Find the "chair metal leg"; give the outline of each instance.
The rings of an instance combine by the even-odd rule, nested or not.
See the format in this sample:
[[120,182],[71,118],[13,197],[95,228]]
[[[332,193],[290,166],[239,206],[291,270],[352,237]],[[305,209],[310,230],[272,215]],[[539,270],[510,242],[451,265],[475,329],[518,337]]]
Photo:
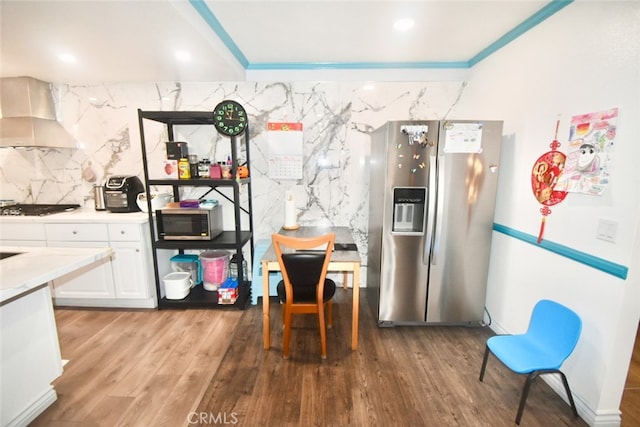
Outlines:
[[569,386],[568,382],[564,373],[559,370],[552,369],[554,370],[543,370],[535,371],[529,374],[525,383],[523,390],[516,420],[516,424],[519,424],[523,413],[524,409],[530,386],[534,379],[540,375],[544,374],[555,373],[560,374],[562,379],[565,390],[573,413],[575,417],[578,417],[578,413]]
[[532,382],[538,375],[540,371],[534,371],[528,375],[524,385],[516,418],[515,422],[519,425],[520,423],[528,395],[529,390]]
[[564,373],[560,371],[557,372],[560,373],[565,389],[571,407],[575,417],[578,417],[578,413],[569,386],[568,382]]
[[482,382],[483,380],[484,375],[488,359],[489,353],[490,351],[488,346],[486,346],[485,349],[482,366],[479,378],[479,381]]

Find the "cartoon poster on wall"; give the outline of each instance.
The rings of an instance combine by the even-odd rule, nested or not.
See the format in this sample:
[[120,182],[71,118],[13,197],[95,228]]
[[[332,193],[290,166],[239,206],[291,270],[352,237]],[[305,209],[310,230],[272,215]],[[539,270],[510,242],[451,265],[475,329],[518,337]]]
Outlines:
[[601,195],[609,182],[612,157],[615,146],[615,141],[618,111],[618,107],[603,111],[573,116],[571,120],[567,156],[564,170],[558,183],[558,187],[566,191],[594,195]]

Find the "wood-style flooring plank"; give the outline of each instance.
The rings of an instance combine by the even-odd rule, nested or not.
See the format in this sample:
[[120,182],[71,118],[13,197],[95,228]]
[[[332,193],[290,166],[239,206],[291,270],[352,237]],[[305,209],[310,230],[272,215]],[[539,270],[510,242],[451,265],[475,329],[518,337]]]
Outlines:
[[[359,347],[355,352],[350,349],[350,290],[338,290],[334,307],[334,328],[328,330],[328,355],[326,360],[321,360],[317,318],[313,315],[294,316],[289,359],[282,359],[281,306],[272,303],[272,348],[267,351],[262,349],[261,310],[252,308],[245,312],[229,349],[196,411],[203,414],[224,413],[237,419],[239,425],[256,426],[336,425],[377,426],[417,425],[460,426],[513,426],[524,377],[513,374],[495,359],[490,360],[484,382],[480,384],[478,377],[486,340],[493,333],[487,328],[476,328],[443,326],[378,328],[369,308],[363,301],[361,308]],[[569,406],[543,381],[537,380],[532,388],[522,422],[523,426],[546,426],[551,425],[586,426],[582,419],[574,418]],[[195,422],[190,425],[208,425],[201,422]]]
[[62,357],[69,360],[61,377],[54,382],[59,399],[31,424],[35,426],[64,426],[165,425],[169,426],[186,425],[189,412],[193,410],[202,397],[224,355],[242,312],[238,311],[189,310],[181,311],[138,311],[56,309],[55,313],[60,339]]
[[[317,318],[313,315],[294,316],[289,360],[282,359],[281,306],[272,303],[272,348],[266,352],[262,347],[262,305],[248,307],[246,311],[189,310],[133,311],[99,310],[55,310],[63,358],[70,360],[62,376],[54,383],[59,400],[33,422],[33,426],[73,427],[84,426],[173,426],[227,424],[243,426],[389,426],[404,425],[473,426],[513,426],[524,378],[514,374],[491,355],[483,383],[478,380],[486,339],[493,334],[488,328],[439,326],[379,328],[366,302],[364,288],[360,310],[359,350],[351,351],[351,290],[338,289],[334,309],[334,327],[327,331],[328,358],[321,360]],[[542,380],[533,382],[521,426],[586,426],[582,420],[574,418],[568,405]],[[623,404],[623,426],[630,425],[636,420]]]
[[622,420],[621,427],[635,427],[640,425],[640,333],[637,333],[629,369],[621,403]]

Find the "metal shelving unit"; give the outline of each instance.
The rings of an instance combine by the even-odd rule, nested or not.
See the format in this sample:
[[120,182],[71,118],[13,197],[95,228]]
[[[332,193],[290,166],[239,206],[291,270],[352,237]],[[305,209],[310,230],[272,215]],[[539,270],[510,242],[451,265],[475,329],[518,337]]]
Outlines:
[[[235,179],[210,179],[206,178],[188,179],[150,179],[144,128],[145,121],[149,120],[165,124],[167,128],[168,140],[174,140],[174,125],[211,125],[214,132],[213,113],[200,111],[143,111],[139,109],[138,113],[145,185],[145,192],[149,195],[151,186],[170,186],[173,190],[174,200],[178,202],[180,195],[180,187],[209,187],[207,194],[215,192],[228,202],[233,204],[234,210],[235,226],[233,231],[225,231],[214,239],[209,241],[194,241],[158,240],[155,226],[154,215],[151,211],[149,197],[149,221],[156,287],[159,308],[230,308],[243,309],[250,298],[251,285],[242,270],[244,245],[250,244],[250,253],[253,258],[254,251],[251,178]],[[195,286],[184,300],[169,300],[160,297],[160,284],[162,279],[159,275],[157,249],[178,250],[180,254],[187,250],[209,250],[220,249],[235,252],[238,264],[239,296],[234,305],[218,304],[217,292],[204,290],[203,286]],[[232,176],[237,176],[238,154],[239,144],[245,143],[246,165],[250,165],[249,127],[245,131],[241,137],[230,137],[232,165]],[[241,205],[240,190],[242,186],[248,191],[246,207]],[[241,227],[243,214],[248,216],[249,229],[244,231]],[[232,188],[232,198],[218,190],[223,187]]]

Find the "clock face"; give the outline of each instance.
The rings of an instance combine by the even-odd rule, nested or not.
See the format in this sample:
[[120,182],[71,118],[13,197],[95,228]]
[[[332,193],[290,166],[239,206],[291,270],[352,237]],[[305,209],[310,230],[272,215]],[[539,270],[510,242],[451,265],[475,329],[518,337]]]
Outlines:
[[216,106],[213,112],[214,125],[219,132],[228,136],[235,136],[240,134],[246,130],[248,118],[245,109],[240,104],[235,101],[229,100],[224,100]]

